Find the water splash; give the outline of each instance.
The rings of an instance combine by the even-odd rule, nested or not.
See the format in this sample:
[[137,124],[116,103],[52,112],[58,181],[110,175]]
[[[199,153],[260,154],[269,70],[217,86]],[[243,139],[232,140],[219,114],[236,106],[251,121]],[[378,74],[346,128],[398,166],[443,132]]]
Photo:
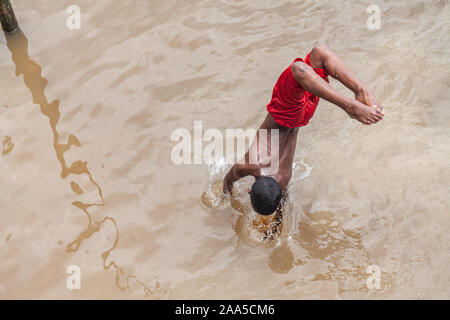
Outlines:
[[223,185],[222,183],[224,178],[228,171],[228,166],[226,162],[226,159],[222,157],[208,164],[209,180],[201,197],[200,204],[208,213],[215,214],[219,208],[223,207],[224,203]]
[[222,157],[214,161],[209,164],[208,163],[209,179],[210,183],[213,183],[218,181],[222,181],[228,171],[228,165],[226,162],[226,158]]
[[[243,239],[246,243],[252,246],[264,245],[276,246],[280,244],[280,238],[287,215],[291,212],[290,208],[292,199],[288,192],[280,207],[274,214],[267,216],[260,215],[253,210],[246,190],[250,189],[250,184],[246,181],[241,180],[234,183],[232,196],[223,196],[223,180],[229,168],[224,158],[220,158],[208,165],[209,180],[202,194],[200,201],[201,206],[210,214],[216,214],[220,212],[226,211],[232,208],[233,212],[241,214],[234,226],[239,238]],[[293,178],[289,185],[289,189],[296,183],[308,177],[311,172],[313,167],[304,162],[304,160],[293,162]],[[289,217],[294,222],[289,225],[295,225],[299,217]]]
[[[294,162],[292,167],[293,173],[292,175],[293,177],[290,183],[291,185],[296,183],[297,182],[306,178],[309,176],[313,168],[313,167],[304,162],[304,160],[301,160],[297,162]],[[303,170],[300,168],[303,167]],[[301,166],[298,165],[300,164]]]

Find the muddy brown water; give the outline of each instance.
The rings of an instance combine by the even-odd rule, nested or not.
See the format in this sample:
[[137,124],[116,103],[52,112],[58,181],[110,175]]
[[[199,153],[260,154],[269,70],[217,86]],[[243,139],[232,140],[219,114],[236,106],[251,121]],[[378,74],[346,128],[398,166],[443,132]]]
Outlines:
[[[368,1],[171,1],[98,1],[14,0],[13,4],[22,32],[12,37],[0,36],[0,139],[3,145],[0,160],[0,298],[56,298],[247,299],[450,298],[449,133],[449,29],[450,7],[448,1],[378,1],[381,11],[381,28],[373,32],[366,27]],[[171,160],[171,133],[178,127],[193,131],[194,121],[202,121],[204,128],[257,128],[265,116],[265,108],[278,75],[297,57],[304,57],[317,42],[326,42],[377,95],[387,111],[382,123],[366,127],[348,118],[342,110],[322,100],[311,123],[300,131],[290,192],[281,232],[270,244],[261,240],[258,226],[270,223],[252,215],[246,190],[252,181],[246,178],[237,187],[238,198],[215,206],[211,201],[225,168],[219,163],[211,165],[174,165]],[[66,29],[67,7],[72,4],[80,5],[82,21],[80,30]],[[77,264],[81,270],[81,290],[68,290],[66,267]],[[374,265],[380,269],[380,289],[367,288],[367,267]],[[352,94],[333,79],[331,84],[346,95]]]

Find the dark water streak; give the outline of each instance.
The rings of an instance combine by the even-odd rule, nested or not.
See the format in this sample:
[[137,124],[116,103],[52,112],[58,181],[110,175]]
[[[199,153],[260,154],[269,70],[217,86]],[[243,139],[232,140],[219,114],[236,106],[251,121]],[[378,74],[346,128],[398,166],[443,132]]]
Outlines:
[[[90,238],[94,233],[99,232],[103,224],[107,221],[113,222],[116,232],[114,243],[110,248],[103,252],[101,256],[104,270],[114,268],[116,285],[122,291],[129,290],[131,287],[129,279],[142,286],[147,296],[154,292],[132,274],[125,277],[125,285],[120,285],[120,275],[124,273],[123,269],[119,267],[115,261],[106,262],[112,251],[117,247],[120,236],[116,220],[114,218],[107,216],[95,222],[89,209],[93,207],[105,207],[105,202],[103,192],[100,186],[89,171],[87,162],[80,160],[74,162],[69,166],[66,162],[64,154],[74,146],[81,147],[81,144],[75,135],[70,134],[67,143],[60,143],[60,135],[57,129],[57,125],[61,115],[59,108],[60,100],[55,100],[50,103],[45,95],[45,88],[48,83],[47,79],[43,78],[41,74],[42,70],[41,66],[29,57],[28,48],[28,41],[20,28],[15,34],[5,34],[7,45],[12,55],[12,59],[16,68],[15,72],[16,76],[23,75],[24,84],[30,90],[33,100],[33,104],[39,104],[41,113],[47,117],[53,134],[53,146],[58,160],[61,166],[61,178],[65,179],[71,175],[81,175],[85,174],[89,177],[89,181],[95,186],[101,199],[101,203],[84,203],[80,201],[75,201],[71,204],[84,212],[88,219],[88,226],[79,235],[76,239],[67,245],[66,252],[76,252],[80,247],[83,241]],[[72,181],[71,185],[74,192],[74,183],[79,190],[81,188]],[[159,288],[158,282],[155,288]]]

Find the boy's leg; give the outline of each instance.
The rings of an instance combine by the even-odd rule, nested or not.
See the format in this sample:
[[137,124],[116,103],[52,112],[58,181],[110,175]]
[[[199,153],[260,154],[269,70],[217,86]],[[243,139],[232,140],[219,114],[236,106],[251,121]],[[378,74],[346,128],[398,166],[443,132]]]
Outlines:
[[371,90],[369,89],[361,82],[357,78],[349,68],[345,64],[328,46],[322,44],[314,47],[311,52],[310,57],[310,62],[313,67],[325,69],[329,74],[331,76],[339,81],[355,93],[355,99],[366,105],[383,108]]
[[380,108],[373,108],[358,101],[345,96],[337,91],[326,81],[315,72],[312,67],[305,63],[298,60],[291,65],[292,74],[299,84],[307,91],[312,94],[328,101],[340,107],[347,112],[350,116],[367,125],[375,123],[381,120],[383,116]]

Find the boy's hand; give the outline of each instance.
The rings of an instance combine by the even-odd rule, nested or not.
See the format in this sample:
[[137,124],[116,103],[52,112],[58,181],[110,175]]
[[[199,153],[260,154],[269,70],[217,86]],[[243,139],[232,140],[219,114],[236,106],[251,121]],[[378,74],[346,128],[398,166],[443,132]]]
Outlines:
[[229,176],[228,174],[227,176],[225,176],[223,183],[223,191],[225,195],[229,194],[231,195],[232,193],[233,183],[230,181]]

